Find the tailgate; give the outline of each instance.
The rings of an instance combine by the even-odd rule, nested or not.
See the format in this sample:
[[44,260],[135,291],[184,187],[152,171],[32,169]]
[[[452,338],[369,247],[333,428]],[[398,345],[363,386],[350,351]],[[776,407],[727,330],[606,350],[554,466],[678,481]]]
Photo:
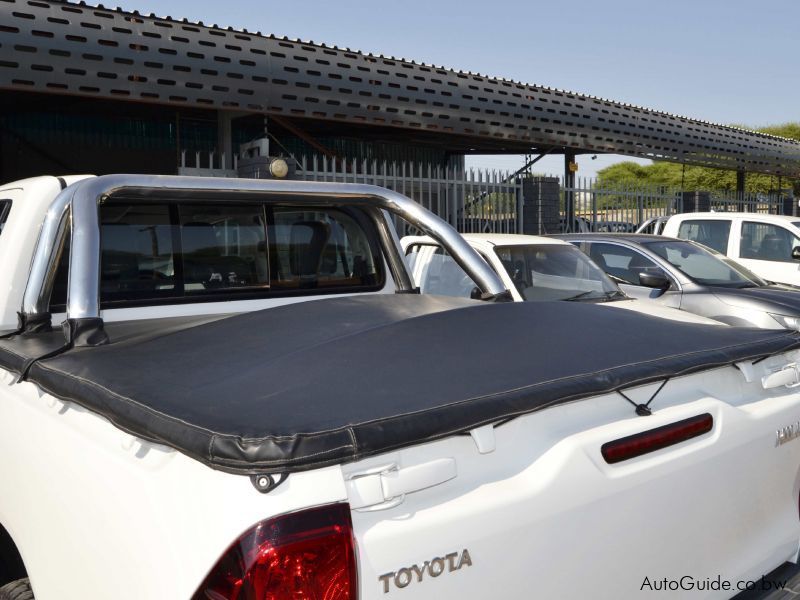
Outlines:
[[[362,461],[345,467],[353,515],[359,558],[361,599],[404,597],[427,599],[513,597],[631,597],[657,588],[658,582],[692,578],[696,597],[730,597],[737,592],[703,588],[707,579],[736,582],[759,577],[796,555],[800,533],[798,514],[798,467],[800,463],[800,439],[776,443],[776,432],[800,421],[800,395],[785,387],[763,390],[760,380],[748,384],[736,369],[729,367],[672,380],[659,394],[652,417],[636,417],[632,406],[615,393],[543,410],[494,427]],[[605,443],[703,414],[712,415],[713,429],[691,439],[614,464],[605,461],[600,448]],[[637,401],[646,401],[658,386],[654,384],[627,393]]]

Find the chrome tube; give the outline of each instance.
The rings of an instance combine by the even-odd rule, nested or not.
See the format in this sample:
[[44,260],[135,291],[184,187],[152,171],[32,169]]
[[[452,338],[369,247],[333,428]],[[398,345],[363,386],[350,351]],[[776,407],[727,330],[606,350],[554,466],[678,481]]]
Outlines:
[[50,294],[64,241],[68,232],[70,217],[70,209],[73,190],[68,188],[59,193],[50,205],[40,230],[23,299],[22,312],[27,315],[48,313]]
[[336,204],[341,201],[389,211],[419,228],[440,243],[485,294],[495,296],[507,292],[500,278],[467,242],[446,222],[407,197],[390,190],[371,185],[316,182],[145,175],[107,175],[80,181],[67,188],[54,202],[41,234],[34,259],[34,268],[26,290],[23,310],[32,314],[46,312],[55,268],[54,249],[58,247],[58,227],[53,227],[58,213],[63,215],[67,208],[71,209],[71,245],[67,316],[72,319],[98,318],[100,314],[100,233],[98,205],[103,199],[122,192],[137,196],[191,198],[198,193],[218,192],[221,197],[234,198],[238,195],[257,196],[291,196],[290,203]]

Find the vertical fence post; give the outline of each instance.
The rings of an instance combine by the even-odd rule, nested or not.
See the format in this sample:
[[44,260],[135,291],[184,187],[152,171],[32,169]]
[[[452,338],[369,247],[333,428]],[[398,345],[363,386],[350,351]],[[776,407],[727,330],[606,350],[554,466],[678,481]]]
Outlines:
[[637,209],[638,207],[637,219],[635,223],[639,224],[643,223],[644,219],[644,198],[641,193],[637,195]]

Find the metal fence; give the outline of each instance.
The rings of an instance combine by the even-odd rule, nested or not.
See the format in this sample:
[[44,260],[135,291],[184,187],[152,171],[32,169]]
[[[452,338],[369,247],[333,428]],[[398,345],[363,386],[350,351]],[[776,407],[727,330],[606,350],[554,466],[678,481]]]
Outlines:
[[[409,197],[445,220],[462,233],[522,233],[522,181],[510,173],[495,170],[465,169],[410,162],[398,162],[358,160],[347,160],[318,155],[299,158],[294,177],[301,180],[369,184],[391,189]],[[220,166],[225,163],[224,155],[215,153],[182,152],[179,174],[235,177],[240,157],[233,156],[232,169],[225,169]],[[403,235],[416,233],[406,222],[397,222],[398,234]]]
[[735,192],[727,191],[725,192],[714,192],[710,193],[710,206],[712,210],[719,212],[748,212],[774,214],[781,214],[784,208],[785,198],[791,193],[787,191],[772,192],[768,194],[747,194],[740,196]]
[[[411,162],[396,162],[369,160],[348,160],[324,156],[300,157],[294,176],[300,180],[373,184],[394,190],[411,198],[441,217],[462,233],[523,233],[523,179],[508,172],[493,170],[468,169]],[[631,232],[648,219],[694,210],[739,211],[781,214],[787,205],[786,199],[793,200],[791,190],[781,190],[767,194],[748,194],[741,196],[734,191],[722,192],[685,192],[679,188],[634,182],[608,184],[593,178],[576,178],[573,185],[565,186],[563,177],[554,177],[559,181],[561,230]],[[232,156],[232,168],[224,169],[225,156],[213,153],[190,153],[182,152],[180,174],[236,177],[239,156]],[[396,222],[398,233],[402,235],[418,233],[403,222]],[[571,206],[575,219],[571,225],[566,217]]]
[[[562,215],[566,215],[571,202],[576,220],[582,221],[584,226],[594,231],[606,231],[621,232],[634,231],[638,225],[651,218],[680,212],[682,195],[680,190],[664,186],[650,186],[637,183],[628,183],[609,185],[592,178],[576,178],[574,186],[566,187],[560,178]],[[580,222],[577,227],[574,223],[571,229],[582,229]],[[569,225],[564,223],[565,228]]]
[[[301,158],[295,177],[302,180],[374,184],[396,191],[411,198],[444,219],[462,233],[516,233],[522,231],[522,183],[508,173],[498,171],[466,169],[410,163],[402,163],[379,161],[330,159],[326,156],[308,158]],[[415,233],[406,223],[396,223],[400,235]]]
[[[577,178],[573,186],[565,187],[563,178],[559,177],[562,224],[563,229],[621,232],[633,231],[648,219],[696,210],[708,210],[720,212],[751,212],[775,214],[783,214],[787,198],[793,200],[791,190],[781,190],[769,193],[739,195],[736,191],[686,192],[676,187],[647,185],[635,182],[607,184],[592,178]],[[576,221],[570,225],[565,221],[571,204]],[[684,196],[688,194],[692,199],[691,204]]]

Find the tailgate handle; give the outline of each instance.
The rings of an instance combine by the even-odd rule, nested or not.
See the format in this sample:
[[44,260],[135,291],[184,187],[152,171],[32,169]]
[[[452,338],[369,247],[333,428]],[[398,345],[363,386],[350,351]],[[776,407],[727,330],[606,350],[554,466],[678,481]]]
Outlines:
[[443,458],[418,465],[390,471],[381,475],[381,482],[384,494],[387,499],[435,486],[455,478],[457,474],[455,458]]
[[376,473],[362,474],[355,474],[346,482],[351,508],[355,509],[368,507],[387,508],[400,504],[406,494],[436,486],[453,479],[457,476],[456,462],[454,458],[442,458],[430,462],[403,468],[399,468],[395,465]]
[[800,372],[796,363],[790,363],[779,370],[762,377],[762,386],[764,390],[784,386],[788,388],[796,387],[800,385]]

